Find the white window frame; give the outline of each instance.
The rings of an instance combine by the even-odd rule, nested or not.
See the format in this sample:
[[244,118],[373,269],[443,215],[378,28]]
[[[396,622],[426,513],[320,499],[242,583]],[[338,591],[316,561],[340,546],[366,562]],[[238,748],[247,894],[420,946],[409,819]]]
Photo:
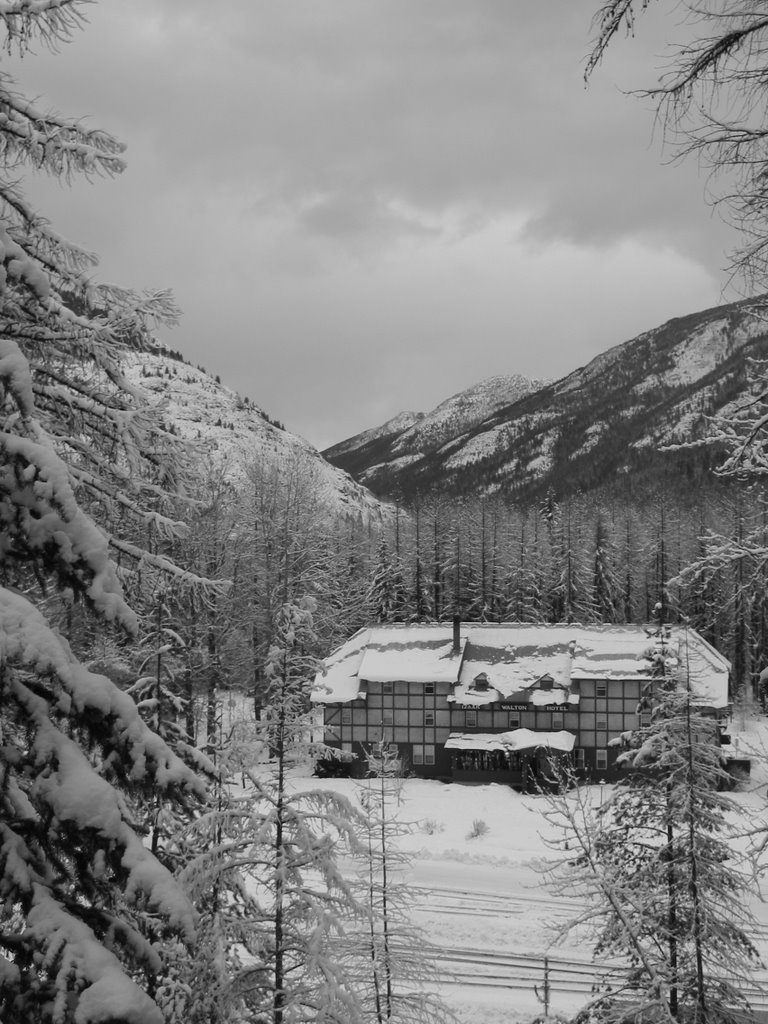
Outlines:
[[425,727],[435,727],[435,712],[432,710],[425,710],[424,723]]
[[646,728],[650,727],[651,723],[651,711],[644,711],[639,714],[639,720],[640,728]]
[[465,728],[477,728],[477,709],[466,709],[465,712]]
[[595,724],[596,731],[607,731],[608,725],[607,717],[596,717],[596,726]]
[[382,726],[390,726],[390,727],[394,725],[394,714],[392,710],[384,709],[382,712]]
[[595,696],[598,698],[607,698],[607,681],[596,681],[595,686]]
[[516,729],[521,727],[521,719],[520,712],[509,712],[508,725],[508,729]]
[[596,771],[606,771],[608,768],[608,752],[607,748],[597,748],[595,752],[595,761]]
[[427,695],[434,695],[435,691],[435,685],[433,681],[425,683],[424,693]]
[[586,761],[585,758],[585,752],[584,748],[576,748],[574,751],[574,766],[577,770],[580,769],[584,769]]
[[562,730],[564,727],[564,716],[563,712],[552,712],[552,730]]
[[428,766],[435,766],[435,748],[434,744],[414,744],[412,750],[412,761],[413,765]]

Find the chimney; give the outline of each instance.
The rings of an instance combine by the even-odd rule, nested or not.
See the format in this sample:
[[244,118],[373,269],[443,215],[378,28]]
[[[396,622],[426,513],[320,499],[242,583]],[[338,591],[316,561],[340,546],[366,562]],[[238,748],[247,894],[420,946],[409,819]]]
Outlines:
[[460,625],[460,616],[456,615],[453,618],[453,653],[459,653],[461,648]]

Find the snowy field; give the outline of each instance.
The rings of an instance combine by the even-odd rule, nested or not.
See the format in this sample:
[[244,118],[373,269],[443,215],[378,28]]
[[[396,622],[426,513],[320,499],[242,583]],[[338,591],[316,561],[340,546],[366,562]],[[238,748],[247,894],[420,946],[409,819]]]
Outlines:
[[[574,936],[556,944],[556,928],[571,918],[575,907],[566,900],[553,898],[541,870],[543,860],[555,856],[545,841],[552,831],[541,814],[546,797],[520,795],[502,785],[462,785],[410,779],[404,783],[401,819],[415,824],[413,832],[397,842],[412,857],[409,881],[416,892],[413,920],[442,951],[437,963],[444,979],[440,995],[465,1024],[526,1024],[543,1010],[533,986],[541,991],[544,979],[543,958],[548,956],[550,968],[550,1013],[575,1011],[587,1001],[594,970],[589,942]],[[731,796],[744,810],[751,827],[768,820],[768,772],[760,762],[753,765],[751,780]],[[746,721],[734,733],[740,750],[761,753],[768,749],[768,727],[762,722]],[[754,937],[768,965],[768,906],[756,898],[752,908],[759,925]],[[302,786],[337,790],[356,802],[358,784],[348,780],[301,779]],[[599,801],[611,787],[592,786],[589,791],[590,800]],[[483,835],[472,836],[474,822],[483,821],[488,829]],[[768,995],[755,1000],[756,1005],[768,1005]]]

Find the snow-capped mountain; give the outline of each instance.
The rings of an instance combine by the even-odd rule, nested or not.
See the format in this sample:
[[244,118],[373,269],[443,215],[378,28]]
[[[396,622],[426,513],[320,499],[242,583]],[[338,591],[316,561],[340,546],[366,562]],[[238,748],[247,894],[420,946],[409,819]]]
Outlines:
[[385,439],[393,439],[405,432],[424,417],[424,413],[402,412],[380,426],[366,430],[345,441],[340,443],[327,450],[338,456],[358,450],[363,447]]
[[503,389],[495,390],[496,378],[451,398],[432,413],[398,431],[369,431],[324,452],[325,457],[379,494],[407,494],[437,486],[444,492],[537,494],[551,487],[558,493],[601,486],[623,474],[652,472],[672,466],[692,478],[714,457],[708,448],[661,453],[662,446],[699,439],[709,432],[710,416],[722,414],[745,393],[749,357],[768,358],[768,295],[680,317],[613,348],[554,383],[531,386],[484,412],[482,396],[487,392],[502,399]]
[[379,466],[397,469],[411,464],[440,449],[450,441],[461,436],[497,411],[536,391],[543,386],[543,382],[529,379],[520,375],[496,375],[454,395],[441,403],[429,413],[402,413],[378,427],[367,430],[326,450],[323,454],[329,461],[362,479],[370,473],[377,477]]
[[256,462],[268,467],[278,465],[283,472],[293,468],[311,475],[317,500],[326,505],[330,511],[345,516],[379,519],[386,514],[386,507],[346,472],[328,463],[312,445],[301,437],[288,431],[247,398],[242,397],[201,369],[183,361],[174,354],[159,351],[155,353],[138,353],[126,359],[123,366],[128,381],[145,391],[153,404],[162,401],[164,408],[164,422],[180,438],[192,442],[201,466],[208,461],[225,464],[234,483],[249,464]]

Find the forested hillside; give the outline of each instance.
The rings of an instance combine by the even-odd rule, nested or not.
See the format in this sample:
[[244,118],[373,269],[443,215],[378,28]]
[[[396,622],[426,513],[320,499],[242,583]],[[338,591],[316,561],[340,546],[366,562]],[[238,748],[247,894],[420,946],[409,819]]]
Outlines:
[[163,421],[172,435],[187,444],[194,453],[195,475],[204,476],[217,467],[231,483],[239,486],[246,479],[248,467],[258,463],[263,469],[283,467],[312,478],[317,501],[335,515],[342,517],[378,520],[390,513],[365,487],[358,484],[345,472],[328,463],[311,444],[291,431],[280,421],[269,414],[247,396],[240,395],[200,367],[193,366],[175,353],[159,348],[124,355],[123,366],[127,380],[143,393],[147,403],[158,407]]

